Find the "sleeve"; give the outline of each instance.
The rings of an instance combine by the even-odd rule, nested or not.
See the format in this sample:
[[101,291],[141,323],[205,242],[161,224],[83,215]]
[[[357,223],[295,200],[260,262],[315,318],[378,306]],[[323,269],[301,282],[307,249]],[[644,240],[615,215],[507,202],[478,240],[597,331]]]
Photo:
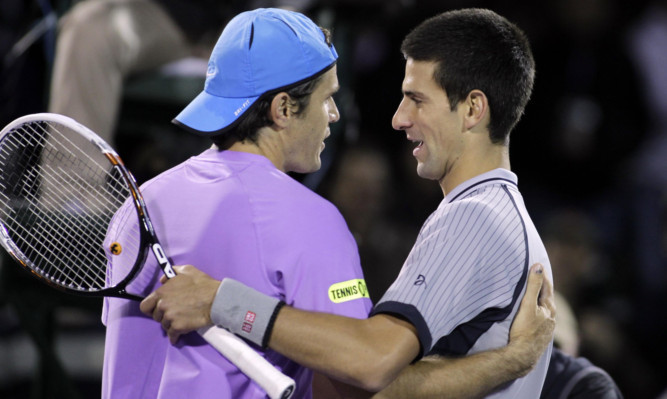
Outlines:
[[522,229],[519,220],[511,220],[514,228],[506,229],[505,219],[501,222],[496,211],[483,203],[472,201],[459,201],[439,208],[426,222],[398,277],[373,310],[371,314],[386,313],[395,315],[410,321],[417,329],[424,356],[439,339],[449,335],[460,325],[471,320],[488,309],[506,307],[512,302],[515,288],[521,277],[521,270],[514,270],[513,265],[525,263],[525,247],[523,242],[514,238]]
[[[291,220],[292,228],[286,246],[293,246],[295,251],[292,255],[293,262],[282,266],[280,273],[290,276],[282,281],[284,287],[285,301],[288,305],[305,310],[330,313],[355,318],[367,318],[372,305],[363,275],[356,243],[342,216],[332,204],[322,200],[308,212],[302,212],[300,216]],[[318,215],[313,217],[308,215]]]

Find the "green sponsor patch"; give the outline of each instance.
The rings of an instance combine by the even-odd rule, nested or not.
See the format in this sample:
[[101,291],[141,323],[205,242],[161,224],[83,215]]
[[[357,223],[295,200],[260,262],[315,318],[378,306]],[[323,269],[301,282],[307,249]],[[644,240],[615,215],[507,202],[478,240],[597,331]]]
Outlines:
[[330,286],[328,294],[331,301],[335,303],[340,303],[361,298],[369,298],[369,295],[366,284],[364,279],[354,279],[337,283]]

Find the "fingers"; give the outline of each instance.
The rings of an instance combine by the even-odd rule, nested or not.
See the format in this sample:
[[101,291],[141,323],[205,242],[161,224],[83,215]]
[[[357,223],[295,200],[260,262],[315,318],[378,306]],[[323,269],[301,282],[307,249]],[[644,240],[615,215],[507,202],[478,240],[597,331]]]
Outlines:
[[[176,274],[176,275],[184,273],[186,273],[188,269],[193,268],[194,268],[194,266],[188,265],[186,266],[173,266],[173,269]],[[170,278],[163,274],[160,279],[161,284],[165,284],[169,279]]]
[[538,303],[538,298],[543,285],[544,278],[543,267],[541,264],[537,263],[531,266],[530,271],[528,275],[527,286],[526,291],[522,300],[522,305],[533,305]]
[[180,337],[181,334],[177,332],[172,329],[166,329],[166,330],[168,334],[169,340],[172,345],[175,345]]
[[556,312],[555,299],[554,295],[553,284],[547,276],[544,276],[542,289],[540,293],[539,300],[539,305],[546,308],[548,310],[550,318],[555,318]]
[[184,266],[174,266],[173,269],[177,275],[187,273],[189,269],[190,270],[194,268],[194,266],[190,265],[186,265]]
[[153,318],[156,322],[160,323],[162,327],[168,335],[171,344],[176,344],[179,338],[182,334],[182,331],[173,328],[171,318],[165,317],[165,313],[160,305],[161,301],[157,293],[153,292],[140,303],[140,308],[143,313]]
[[140,304],[140,308],[143,313],[157,321],[167,333],[172,344],[176,343],[180,336],[203,326],[211,324],[210,317],[210,308],[221,282],[212,278],[207,274],[190,265],[174,267],[176,276],[168,280],[165,276],[161,278],[163,285],[147,296]]
[[153,318],[156,322],[160,323],[162,327],[167,333],[172,344],[176,343],[181,334],[175,331],[172,328],[170,319],[165,317],[164,309],[160,306],[161,302],[160,294],[158,289],[146,297],[140,304],[140,310],[145,314]]
[[150,294],[140,302],[140,311],[148,316],[152,316],[153,312],[156,307],[159,298],[156,292],[153,292]]
[[545,275],[543,266],[537,262],[531,266],[528,278],[526,292],[522,301],[522,304],[537,304],[539,310],[545,313],[546,317],[550,319],[555,319],[556,312],[553,285],[549,277]]
[[164,319],[164,312],[160,305],[161,300],[157,292],[153,292],[140,303],[140,310],[146,315],[151,317],[159,323],[163,323]]
[[[159,300],[160,300],[160,290],[158,289],[147,296],[140,304],[140,308],[143,313],[149,316],[152,316]],[[195,267],[191,266],[174,266],[173,268],[176,274],[187,273],[187,270]],[[161,275],[160,281],[163,285],[167,283],[169,279],[166,275]],[[156,321],[160,321],[154,317],[153,317]]]

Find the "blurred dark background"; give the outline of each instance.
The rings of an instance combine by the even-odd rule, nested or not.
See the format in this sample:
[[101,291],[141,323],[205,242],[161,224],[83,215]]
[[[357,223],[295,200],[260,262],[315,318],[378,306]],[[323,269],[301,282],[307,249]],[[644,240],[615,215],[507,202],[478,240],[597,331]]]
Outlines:
[[[548,249],[563,309],[571,308],[572,318],[558,322],[570,353],[586,357],[610,373],[628,399],[667,398],[666,336],[667,274],[667,0],[555,0],[535,1],[407,0],[218,1],[221,22],[243,10],[263,6],[291,6],[305,13],[332,32],[340,57],[338,69],[342,89],[336,99],[342,115],[326,145],[321,172],[295,177],[339,206],[358,242],[371,294],[376,301],[397,274],[423,222],[443,198],[437,183],[418,179],[409,141],[391,128],[391,118],[399,101],[404,62],[398,48],[405,34],[425,18],[442,11],[465,7],[489,7],[524,28],[531,41],[537,65],[536,88],[523,118],[511,136],[511,161],[528,208]],[[9,263],[4,253],[0,263],[0,398],[99,398],[104,329],[100,321],[101,301],[68,296],[49,289]],[[207,147],[208,143],[175,128],[169,122],[202,88],[207,56],[205,39],[200,53],[185,62],[126,77],[113,144],[141,182]],[[24,114],[47,111],[58,18],[79,2],[75,0],[1,0],[0,5],[0,126]],[[209,31],[209,44],[223,28],[223,22]]]

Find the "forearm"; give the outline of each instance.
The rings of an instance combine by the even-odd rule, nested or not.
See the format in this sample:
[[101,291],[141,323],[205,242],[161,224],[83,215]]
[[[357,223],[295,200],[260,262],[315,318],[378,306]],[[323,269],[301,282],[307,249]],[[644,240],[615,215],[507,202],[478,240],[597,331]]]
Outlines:
[[210,311],[211,320],[217,325],[227,328],[232,332],[261,346],[270,348],[303,365],[328,376],[369,391],[379,391],[388,385],[417,355],[420,347],[415,328],[408,322],[386,315],[379,315],[366,319],[358,319],[329,314],[304,311],[284,305],[279,301],[237,281],[225,278],[219,286]]
[[529,357],[527,352],[518,346],[514,345],[459,358],[449,358],[434,356],[425,358],[403,370],[396,380],[385,389],[372,397],[376,399],[409,398],[421,399],[438,398],[478,398],[483,397],[507,383],[528,373],[534,365],[533,359]]
[[395,318],[381,315],[362,320],[320,313],[305,312],[285,306],[278,314],[269,343],[269,347],[303,365],[337,380],[371,391],[377,391],[388,385],[410,361],[418,355],[419,345],[413,325]]
[[315,372],[313,378],[313,382],[312,386],[314,399],[367,399],[372,397],[373,393],[352,386],[330,378],[319,373]]

